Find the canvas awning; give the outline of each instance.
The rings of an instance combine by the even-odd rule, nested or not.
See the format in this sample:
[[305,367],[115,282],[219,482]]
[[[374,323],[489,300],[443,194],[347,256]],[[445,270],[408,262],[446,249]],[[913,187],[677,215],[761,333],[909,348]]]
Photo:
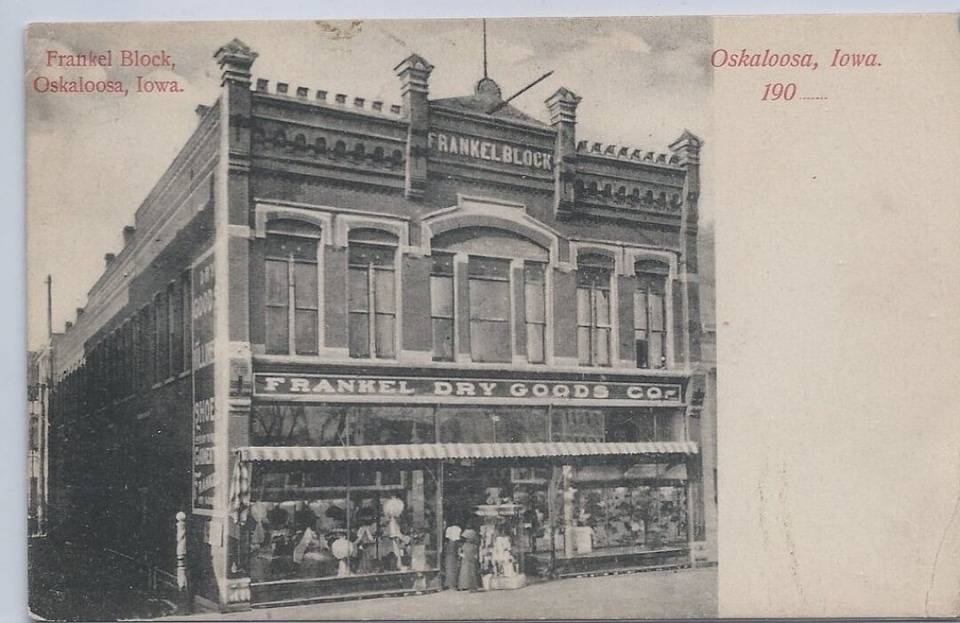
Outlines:
[[504,443],[489,443],[467,444],[463,443],[431,444],[299,447],[257,446],[237,449],[243,461],[345,461],[390,460],[467,459],[517,458],[535,458],[565,456],[657,455],[684,455],[697,454],[699,450],[696,442],[546,442]]

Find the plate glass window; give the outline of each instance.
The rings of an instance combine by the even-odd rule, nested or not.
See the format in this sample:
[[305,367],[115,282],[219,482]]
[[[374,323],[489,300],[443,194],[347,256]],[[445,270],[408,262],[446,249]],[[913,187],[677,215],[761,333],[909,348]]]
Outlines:
[[527,358],[529,363],[545,363],[546,312],[545,293],[545,266],[542,262],[524,262],[524,300],[527,343]]
[[653,261],[643,261],[636,264],[637,288],[634,297],[634,323],[637,367],[642,368],[658,369],[667,367],[666,291],[667,265]]
[[469,282],[470,334],[471,356],[473,362],[509,362],[512,358],[510,327],[510,260],[482,257],[470,257],[468,267]]
[[595,366],[609,366],[611,362],[610,347],[612,329],[611,312],[611,278],[613,267],[613,262],[604,257],[591,255],[581,259],[577,275],[577,315],[578,337],[578,357],[580,365]]
[[378,243],[350,241],[348,254],[349,355],[356,358],[394,358],[396,353],[396,316],[397,302],[395,260],[396,247]]
[[454,287],[453,256],[449,254],[442,254],[436,253],[433,257],[430,286],[431,290],[431,317],[433,341],[433,359],[440,361],[452,361],[454,357]]
[[318,353],[319,315],[319,287],[317,253],[318,242],[317,238],[272,234],[267,236],[265,253],[266,305],[265,327],[266,331],[266,353],[274,354],[314,355]]

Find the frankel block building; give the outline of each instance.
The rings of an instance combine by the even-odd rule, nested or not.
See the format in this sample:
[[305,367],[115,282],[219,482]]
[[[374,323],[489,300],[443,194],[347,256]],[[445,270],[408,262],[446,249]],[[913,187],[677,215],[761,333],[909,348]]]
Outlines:
[[223,86],[215,104],[198,107],[199,126],[141,206],[75,322],[56,340],[57,366],[51,418],[51,522],[61,534],[131,555],[174,573],[176,513],[186,512],[188,589],[198,602],[224,610],[337,598],[458,588],[506,589],[566,575],[694,564],[711,559],[715,550],[714,398],[702,363],[697,251],[700,139],[683,130],[666,153],[591,143],[575,135],[578,96],[562,87],[546,100],[545,120],[535,119],[504,102],[499,86],[485,77],[464,97],[429,99],[430,63],[415,54],[397,64],[401,106],[251,78],[256,53],[236,39],[216,51]]

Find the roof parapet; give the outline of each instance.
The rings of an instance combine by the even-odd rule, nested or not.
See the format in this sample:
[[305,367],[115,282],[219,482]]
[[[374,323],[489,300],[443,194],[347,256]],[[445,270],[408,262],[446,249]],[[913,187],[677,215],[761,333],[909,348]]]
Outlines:
[[623,160],[671,166],[680,166],[681,158],[676,154],[661,153],[612,144],[606,144],[581,140],[577,146],[577,152],[594,156],[601,156]]

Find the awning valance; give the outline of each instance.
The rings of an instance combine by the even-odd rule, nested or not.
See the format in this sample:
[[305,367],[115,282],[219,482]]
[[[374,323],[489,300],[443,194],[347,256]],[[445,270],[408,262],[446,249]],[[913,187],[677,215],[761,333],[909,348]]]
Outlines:
[[657,455],[684,455],[697,454],[699,450],[696,442],[682,441],[668,442],[546,442],[506,443],[488,443],[468,444],[462,443],[430,444],[344,446],[300,447],[256,446],[237,449],[243,461],[344,461],[389,460],[466,459],[516,458],[533,458],[563,456]]

